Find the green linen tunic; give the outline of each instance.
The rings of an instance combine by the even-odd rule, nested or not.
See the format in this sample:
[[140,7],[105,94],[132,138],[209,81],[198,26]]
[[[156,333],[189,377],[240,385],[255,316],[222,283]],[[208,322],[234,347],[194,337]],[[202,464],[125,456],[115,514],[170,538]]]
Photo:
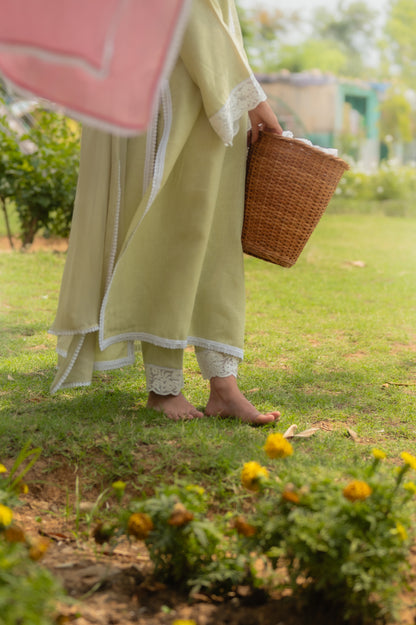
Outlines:
[[134,362],[136,341],[145,341],[164,348],[180,349],[190,345],[211,349],[242,358],[244,329],[244,281],[241,233],[243,214],[247,118],[246,113],[266,98],[251,71],[245,55],[234,2],[229,0],[194,0],[178,58],[169,80],[161,89],[160,105],[146,136],[126,138],[87,128],[83,130],[79,178],[67,258],[63,276],[57,313],[51,332],[57,335],[58,370],[51,390],[90,383],[94,371],[120,367]]

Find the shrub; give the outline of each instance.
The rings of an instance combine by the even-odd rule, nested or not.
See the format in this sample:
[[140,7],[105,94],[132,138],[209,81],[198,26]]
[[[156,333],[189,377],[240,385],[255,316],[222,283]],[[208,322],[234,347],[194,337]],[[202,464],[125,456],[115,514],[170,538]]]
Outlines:
[[350,199],[356,200],[377,201],[401,199],[405,200],[415,198],[416,194],[416,183],[415,168],[411,166],[397,166],[391,163],[381,164],[379,168],[371,172],[362,171],[354,167],[344,173],[336,191],[336,196],[347,200]]
[[[314,475],[302,476],[293,460],[293,447],[282,434],[274,433],[269,436],[264,447],[265,453],[278,464],[277,476],[257,462],[246,462],[241,473],[241,483],[253,496],[250,515],[234,511],[220,517],[208,514],[206,496],[198,486],[172,486],[162,489],[152,498],[131,504],[121,513],[122,525],[120,531],[145,542],[154,566],[154,575],[166,582],[196,590],[202,588],[209,592],[229,590],[242,583],[265,588],[272,586],[290,591],[298,605],[307,605],[335,615],[336,621],[352,623],[356,625],[382,623],[395,613],[399,594],[408,581],[410,567],[409,556],[414,535],[412,523],[415,510],[416,483],[404,479],[408,472],[416,469],[416,457],[403,451],[401,467],[384,467],[385,454],[381,450],[373,449],[371,462],[360,471],[352,472],[347,477]],[[266,564],[262,573],[254,564],[260,561]],[[267,579],[265,571],[280,571]],[[282,569],[287,571],[282,579]]]
[[23,530],[14,523],[12,508],[19,503],[17,494],[27,488],[22,479],[39,456],[40,449],[30,450],[28,444],[19,455],[10,472],[0,463],[0,622],[4,625],[30,624],[35,625],[53,625],[56,614],[56,602],[63,597],[63,592],[57,581],[37,562],[44,554],[48,545],[46,539],[26,536]]
[[0,119],[0,196],[2,200],[8,199],[14,201],[18,214],[23,245],[31,244],[37,231],[42,228],[53,234],[67,237],[70,227],[78,173],[79,151],[79,128],[63,116],[54,112],[38,111],[34,125],[24,135],[12,130],[5,119]]
[[323,603],[327,608],[359,623],[372,623],[394,613],[397,596],[406,582],[409,572],[408,558],[412,540],[412,518],[416,485],[412,482],[403,483],[404,476],[411,469],[416,469],[416,458],[406,453],[402,453],[404,463],[398,470],[381,471],[384,453],[374,449],[372,462],[361,475],[354,474],[345,482],[328,477],[303,479],[291,465],[281,463],[278,480],[261,480],[261,490],[256,503],[256,511],[248,521],[253,530],[250,536],[243,538],[244,548],[264,554],[275,568],[284,563],[288,571],[290,588],[294,594],[316,604]]

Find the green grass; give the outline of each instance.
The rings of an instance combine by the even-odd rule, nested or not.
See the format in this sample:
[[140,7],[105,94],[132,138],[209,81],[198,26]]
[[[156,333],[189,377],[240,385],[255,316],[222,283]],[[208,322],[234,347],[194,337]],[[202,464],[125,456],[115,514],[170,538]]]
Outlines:
[[[295,461],[304,473],[334,470],[345,473],[368,457],[369,447],[381,447],[396,459],[400,451],[415,452],[414,435],[416,424],[416,219],[384,216],[325,214],[295,267],[286,269],[247,257],[247,305],[246,358],[240,369],[240,387],[261,411],[278,408],[283,412],[280,424],[255,429],[230,420],[209,419],[177,424],[145,408],[145,381],[139,352],[136,367],[96,376],[91,387],[48,394],[55,370],[54,338],[46,333],[53,319],[65,255],[53,253],[0,253],[0,459],[14,456],[28,440],[42,447],[45,461],[44,481],[53,481],[59,467],[68,466],[82,477],[82,490],[108,487],[116,478],[132,482],[137,492],[152,492],[155,486],[172,480],[175,475],[210,488],[219,502],[235,496],[242,463],[250,459],[269,464],[262,449],[267,433],[297,423],[299,430],[318,424],[326,426],[313,437],[295,442]],[[192,352],[187,352],[185,377],[188,397],[198,406],[204,406],[208,393]],[[361,440],[357,444],[347,434],[347,428],[354,428]]]

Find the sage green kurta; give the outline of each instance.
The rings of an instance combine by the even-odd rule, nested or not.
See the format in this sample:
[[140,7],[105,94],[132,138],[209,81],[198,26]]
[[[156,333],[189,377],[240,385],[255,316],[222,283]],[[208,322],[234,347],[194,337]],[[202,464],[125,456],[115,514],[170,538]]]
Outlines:
[[118,367],[133,363],[135,341],[144,341],[163,347],[179,349],[190,344],[216,350],[242,358],[244,329],[244,282],[241,234],[243,214],[247,119],[245,114],[265,98],[249,67],[244,52],[234,4],[231,0],[194,0],[178,60],[168,83],[163,87],[154,123],[145,137],[121,138],[96,130],[83,128],[80,171],[71,234],[56,318],[51,331],[58,335],[58,370],[52,389],[89,384],[94,371]]

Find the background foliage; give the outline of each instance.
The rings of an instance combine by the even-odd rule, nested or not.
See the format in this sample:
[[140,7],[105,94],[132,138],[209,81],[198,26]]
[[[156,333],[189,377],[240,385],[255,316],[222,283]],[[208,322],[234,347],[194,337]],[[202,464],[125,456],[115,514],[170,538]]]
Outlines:
[[0,119],[0,199],[6,216],[8,204],[13,203],[17,212],[23,246],[31,244],[36,234],[41,228],[52,234],[66,237],[69,233],[78,173],[79,149],[79,127],[62,115],[51,111],[38,111],[33,125],[22,134],[19,130],[14,130],[4,117]]

